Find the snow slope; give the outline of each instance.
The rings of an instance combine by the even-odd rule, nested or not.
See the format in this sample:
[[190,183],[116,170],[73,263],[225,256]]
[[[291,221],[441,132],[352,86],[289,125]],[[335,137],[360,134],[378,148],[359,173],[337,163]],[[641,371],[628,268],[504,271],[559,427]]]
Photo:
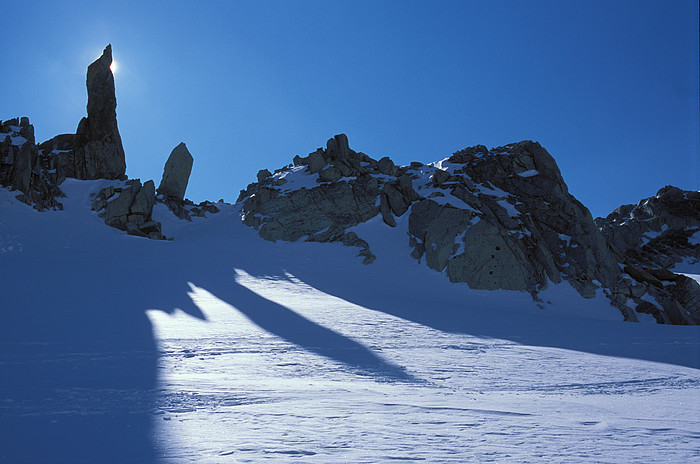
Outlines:
[[406,237],[374,220],[357,227],[378,258],[371,266],[362,265],[354,249],[337,244],[264,242],[252,229],[242,226],[237,206],[225,206],[220,213],[184,223],[158,204],[154,215],[171,241],[149,241],[107,227],[89,208],[91,192],[98,192],[104,182],[68,180],[63,185],[65,211],[38,213],[15,200],[10,192],[0,189],[0,279],[2,283],[0,339],[0,462],[163,462],[307,462],[330,463],[389,462],[700,462],[700,328],[626,323],[604,297],[584,301],[566,284],[551,287],[543,297],[548,302],[541,310],[526,293],[470,291],[410,258]]

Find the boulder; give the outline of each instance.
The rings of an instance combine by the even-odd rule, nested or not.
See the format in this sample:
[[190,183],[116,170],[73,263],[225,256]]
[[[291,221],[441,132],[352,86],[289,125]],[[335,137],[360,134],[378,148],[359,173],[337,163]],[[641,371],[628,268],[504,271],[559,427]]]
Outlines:
[[75,141],[75,134],[60,134],[44,142],[39,145],[39,156],[41,161],[42,167],[50,178],[53,183],[59,185],[66,179],[66,172],[74,172],[74,155],[73,148]]
[[380,173],[393,176],[397,176],[399,171],[398,167],[397,167],[389,157],[384,157],[379,160],[377,164],[377,168]]
[[192,168],[193,162],[193,158],[187,149],[185,143],[181,143],[173,149],[165,165],[161,182],[157,190],[159,194],[172,199],[180,201],[184,200],[185,194]]
[[391,227],[396,227],[397,223],[392,214],[391,208],[386,195],[380,195],[380,211],[384,222]]
[[308,160],[309,172],[312,174],[317,173],[323,169],[327,163],[323,155],[323,151],[324,150],[320,149],[308,155]]
[[385,183],[382,188],[382,196],[386,198],[386,201],[395,215],[400,216],[404,214],[413,201],[417,200],[419,196],[412,186],[412,181],[410,177],[406,175],[400,177],[395,181]]
[[432,175],[431,178],[433,186],[440,186],[450,178],[450,174],[445,171],[441,169],[437,169]]
[[145,218],[150,218],[152,213],[155,199],[155,188],[153,180],[149,180],[144,183],[136,195],[130,209],[131,214],[139,215]]
[[342,178],[343,176],[339,170],[334,166],[329,166],[319,172],[319,182],[334,182]]
[[338,134],[332,138],[327,141],[327,147],[326,151],[328,159],[335,161],[339,161],[346,160],[351,158],[351,150],[350,150],[347,136],[344,134]]
[[155,200],[155,188],[152,179],[142,185],[139,179],[127,181],[123,187],[108,186],[102,189],[95,197],[92,203],[92,209],[99,212],[100,216],[104,218],[105,223],[110,226],[125,231],[130,235],[150,238],[159,240],[163,239],[160,223],[152,221],[152,212]]
[[126,230],[126,226],[128,221],[128,217],[131,213],[131,207],[134,202],[137,195],[141,188],[141,183],[137,180],[129,180],[126,185],[119,193],[116,198],[107,203],[105,214],[105,222],[106,224],[119,229]]
[[[272,174],[269,170],[265,169],[261,170],[257,173],[257,178],[258,182],[262,182],[268,178],[272,176]],[[184,196],[184,191],[183,194]]]

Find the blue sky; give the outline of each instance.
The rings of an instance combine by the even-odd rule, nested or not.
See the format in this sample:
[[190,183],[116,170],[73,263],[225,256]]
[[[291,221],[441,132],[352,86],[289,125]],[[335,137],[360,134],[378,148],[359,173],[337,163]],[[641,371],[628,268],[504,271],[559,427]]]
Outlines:
[[352,148],[378,158],[388,155],[398,163],[437,161],[466,146],[481,144],[491,147],[525,139],[538,140],[556,159],[572,193],[599,217],[623,203],[634,203],[668,184],[700,190],[698,1],[460,1],[456,2],[370,1],[281,1],[41,2],[3,9],[0,19],[4,39],[0,52],[0,119],[29,115],[40,142],[59,133],[74,132],[86,106],[85,71],[109,42],[119,66],[116,73],[118,122],[127,156],[127,174],[133,178],[160,180],[163,165],[173,147],[184,140],[195,159],[187,196],[195,201],[223,199],[233,201],[261,168],[276,169],[320,147],[334,134],[346,132]]

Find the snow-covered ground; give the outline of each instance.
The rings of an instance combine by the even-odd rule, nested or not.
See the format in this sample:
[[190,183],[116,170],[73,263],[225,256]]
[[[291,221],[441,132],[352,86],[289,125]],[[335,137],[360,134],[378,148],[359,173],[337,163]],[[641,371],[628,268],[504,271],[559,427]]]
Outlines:
[[180,222],[160,205],[154,215],[175,240],[158,242],[129,236],[107,227],[89,208],[89,193],[98,191],[102,182],[65,181],[65,211],[37,213],[0,189],[0,306],[0,462],[234,463],[239,462],[357,463],[394,462],[700,462],[700,328],[625,323],[603,297],[584,301],[566,284],[548,289],[543,310],[527,294],[468,290],[410,258],[406,236],[376,220],[355,228],[379,258],[371,265],[362,265],[356,250],[336,244],[266,242],[241,224],[236,206],[225,206],[219,214]]

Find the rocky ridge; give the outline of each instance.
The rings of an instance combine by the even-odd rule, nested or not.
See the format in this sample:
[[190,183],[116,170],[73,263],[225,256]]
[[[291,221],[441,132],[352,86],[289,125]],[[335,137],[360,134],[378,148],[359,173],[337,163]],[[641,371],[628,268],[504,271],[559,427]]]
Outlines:
[[81,119],[75,134],[60,134],[38,145],[35,144],[34,128],[25,117],[0,122],[0,185],[20,192],[17,198],[40,211],[63,208],[56,198],[63,196],[59,186],[66,178],[114,180],[114,184],[103,189],[95,195],[92,208],[108,225],[125,231],[129,234],[154,239],[163,239],[161,224],[152,220],[153,205],[157,202],[165,203],[179,218],[189,220],[193,217],[218,212],[218,208],[210,201],[196,205],[184,197],[192,167],[193,159],[183,142],[177,146],[166,163],[158,195],[152,180],[141,183],[140,179],[129,180],[126,175],[125,155],[117,125],[114,78],[111,70],[112,54],[111,45],[108,45],[101,56],[88,67],[86,83],[88,97],[87,117]]
[[[386,156],[378,160],[350,148],[347,137],[341,133],[307,156],[295,156],[292,164],[271,172],[265,169],[258,173],[257,180],[239,194],[243,224],[255,228],[265,240],[337,242],[357,248],[366,265],[376,260],[367,241],[349,229],[379,216],[387,227],[404,227],[411,256],[453,281],[475,289],[525,291],[540,305],[546,304],[538,295],[550,285],[566,281],[584,298],[605,294],[628,320],[635,321],[640,313],[651,314],[659,323],[700,324],[700,287],[695,281],[671,271],[674,264],[684,260],[700,261],[700,193],[665,187],[655,197],[621,207],[605,219],[593,220],[588,210],[570,194],[553,157],[536,142],[524,141],[490,149],[480,145],[464,149],[437,163],[398,166]],[[91,206],[107,225],[137,236],[164,240],[160,224],[152,219],[154,204],[163,203],[179,218],[187,220],[219,211],[212,201],[196,205],[184,197],[194,160],[183,142],[170,154],[157,192],[153,180],[127,179],[125,159],[117,126],[113,76],[110,70],[111,46],[88,69],[88,116],[79,123],[76,134],[61,134],[37,146],[27,117],[0,122],[0,185],[19,191],[17,198],[39,210],[62,209],[60,184],[68,177],[83,179],[108,179],[114,181],[95,195]]]
[[[700,191],[685,191],[673,186],[665,186],[653,197],[643,199],[635,205],[622,205],[605,218],[597,218],[596,223],[606,238],[611,249],[623,264],[625,272],[659,292],[670,294],[685,308],[689,308],[696,313],[700,310],[700,294],[695,290],[696,284],[692,279],[671,271],[679,264],[700,264]],[[645,301],[641,301],[636,311],[649,312],[660,322],[669,322],[665,314]]]
[[377,160],[349,148],[347,137],[341,133],[329,140],[325,146],[304,157],[295,156],[292,164],[273,172],[261,170],[257,180],[240,193],[244,223],[257,229],[262,238],[269,240],[340,242],[358,247],[365,263],[371,263],[375,258],[367,241],[348,229],[379,215],[388,227],[397,227],[396,218],[408,214],[407,239],[413,257],[457,283],[464,283],[475,289],[527,291],[541,304],[538,294],[549,285],[567,281],[583,298],[591,298],[602,291],[628,320],[637,320],[637,313],[650,313],[660,322],[678,324],[700,324],[700,308],[696,303],[700,288],[695,282],[675,274],[683,283],[683,293],[643,278],[612,250],[587,209],[571,195],[552,156],[536,142],[524,141],[489,150],[481,145],[464,149],[439,162],[426,165],[416,162],[399,168],[387,157]]
[[622,205],[605,218],[596,218],[596,223],[618,255],[622,256],[629,263],[646,267],[668,269],[684,261],[695,263],[700,262],[700,192],[682,190],[672,186],[665,186],[653,197],[643,199],[635,205]]
[[0,122],[0,185],[20,192],[16,197],[21,201],[31,205],[40,211],[62,209],[62,205],[58,200],[63,194],[58,185],[63,179],[55,164],[53,156],[40,151],[35,142],[34,129],[27,117],[21,117]]

